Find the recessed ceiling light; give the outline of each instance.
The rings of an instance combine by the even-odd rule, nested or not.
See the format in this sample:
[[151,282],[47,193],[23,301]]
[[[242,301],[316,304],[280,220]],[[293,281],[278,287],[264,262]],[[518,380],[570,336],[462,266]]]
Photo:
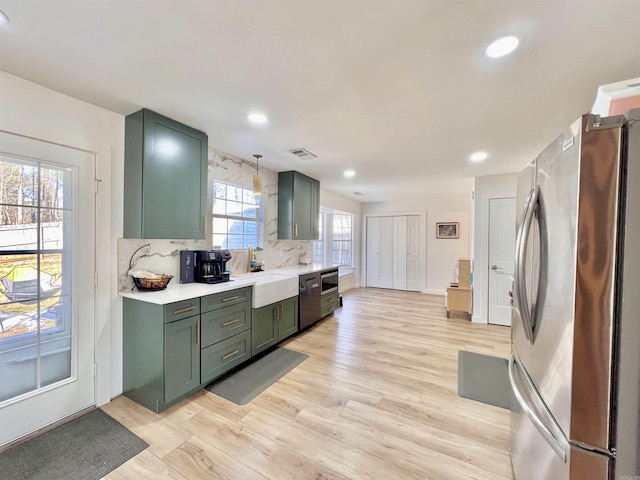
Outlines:
[[487,56],[494,58],[501,57],[506,55],[512,52],[517,48],[519,44],[519,40],[514,36],[506,36],[496,40],[487,47],[486,52]]
[[345,170],[343,174],[345,178],[353,178],[355,175],[355,171],[353,170]]
[[0,26],[5,25],[9,23],[9,19],[8,18],[4,12],[0,11]]
[[268,119],[266,115],[260,112],[252,112],[247,117],[250,122],[256,124],[262,124],[266,123]]
[[480,151],[474,153],[469,157],[470,161],[477,163],[480,162],[484,161],[488,156],[489,155],[485,152]]

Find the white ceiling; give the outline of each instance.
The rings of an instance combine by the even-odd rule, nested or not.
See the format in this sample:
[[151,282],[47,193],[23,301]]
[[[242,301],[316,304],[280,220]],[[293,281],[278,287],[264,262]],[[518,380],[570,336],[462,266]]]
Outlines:
[[[471,177],[519,171],[569,123],[592,107],[598,86],[640,76],[640,0],[68,0],[0,0],[0,6],[11,22],[0,30],[0,69],[58,91],[124,115],[146,107],[207,132],[211,146],[252,161],[254,152],[264,156],[260,164],[277,171],[294,169],[320,179],[322,187],[362,202],[417,198],[469,192]],[[507,33],[521,37],[521,47],[512,55],[495,61],[484,56],[484,49],[492,40]],[[251,110],[262,110],[270,119],[265,127],[250,126],[245,118]],[[318,156],[305,162],[287,151],[302,146]],[[471,164],[467,157],[476,150],[486,150],[491,156],[482,164]],[[348,181],[341,176],[346,167],[356,170],[356,176]]]

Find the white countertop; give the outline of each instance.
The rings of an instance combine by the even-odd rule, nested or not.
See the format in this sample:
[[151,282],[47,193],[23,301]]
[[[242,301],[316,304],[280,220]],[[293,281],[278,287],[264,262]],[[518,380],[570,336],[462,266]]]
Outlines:
[[186,284],[180,284],[178,279],[174,278],[169,284],[166,289],[154,292],[150,291],[142,291],[136,290],[119,292],[120,296],[150,303],[162,305],[217,293],[223,292],[254,285],[260,281],[260,277],[271,274],[295,276],[309,273],[318,272],[338,267],[334,265],[312,264],[308,265],[299,265],[290,267],[268,270],[261,272],[232,276],[231,281],[215,284],[194,283]]

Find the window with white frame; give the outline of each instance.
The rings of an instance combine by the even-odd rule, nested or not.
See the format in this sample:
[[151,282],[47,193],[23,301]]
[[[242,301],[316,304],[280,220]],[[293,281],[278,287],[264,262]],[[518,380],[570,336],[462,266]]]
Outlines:
[[319,238],[318,240],[313,242],[313,259],[314,263],[318,263],[325,264],[325,247],[326,243],[324,240],[324,220],[325,214],[321,213],[319,216],[318,228]]
[[252,188],[235,185],[214,179],[213,188],[213,245],[226,249],[243,249],[250,246],[255,247],[261,246],[260,238],[261,210],[259,197],[254,196]]
[[353,215],[345,212],[329,211],[325,210],[320,213],[320,231],[319,240],[314,241],[313,250],[314,257],[313,258],[315,263],[329,263],[347,267],[353,267]]

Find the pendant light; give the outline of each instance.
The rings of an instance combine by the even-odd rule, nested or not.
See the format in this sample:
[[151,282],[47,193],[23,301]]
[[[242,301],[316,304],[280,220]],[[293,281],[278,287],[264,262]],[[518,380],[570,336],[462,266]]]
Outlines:
[[256,173],[253,177],[253,191],[254,195],[262,195],[263,190],[262,183],[262,178],[259,174],[259,160],[263,156],[259,154],[255,154],[252,156],[256,158]]

